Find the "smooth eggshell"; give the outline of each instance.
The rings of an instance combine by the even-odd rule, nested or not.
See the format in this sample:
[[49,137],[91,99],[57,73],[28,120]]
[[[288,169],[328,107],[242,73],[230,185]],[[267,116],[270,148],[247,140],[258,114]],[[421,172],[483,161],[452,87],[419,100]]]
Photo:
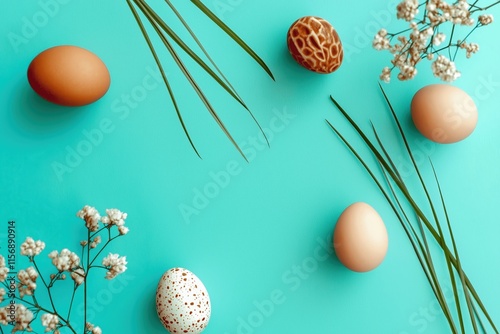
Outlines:
[[87,50],[76,46],[64,45],[50,48],[42,52],[33,59],[28,68],[28,80],[33,90],[43,98],[53,103],[65,106],[80,106],[89,104],[98,100],[106,93],[110,85],[110,77],[109,72],[106,66],[98,56]]
[[411,103],[411,115],[416,128],[427,138],[435,142],[444,144],[457,142],[466,138],[473,132],[476,126],[478,118],[477,108],[474,102],[470,96],[460,88],[444,84],[435,84],[426,86],[419,90],[414,96]]
[[197,334],[202,332],[206,327],[209,321],[211,312],[211,305],[209,296],[205,287],[198,277],[188,270],[183,268],[172,268],[164,273],[159,282],[156,294],[156,305],[157,313],[164,327],[171,333],[180,333]]
[[287,35],[287,46],[292,56],[299,64],[312,71],[325,74],[333,72],[339,68],[343,59],[343,49],[340,38],[332,25],[327,21],[321,18],[313,16],[306,16],[295,21],[289,29]]
[[388,236],[387,231],[382,219],[375,209],[363,202],[358,202],[351,205],[345,209],[339,218],[335,227],[333,244],[336,254],[340,261],[348,268],[357,272],[366,272],[372,270],[381,264],[387,252],[388,246]]

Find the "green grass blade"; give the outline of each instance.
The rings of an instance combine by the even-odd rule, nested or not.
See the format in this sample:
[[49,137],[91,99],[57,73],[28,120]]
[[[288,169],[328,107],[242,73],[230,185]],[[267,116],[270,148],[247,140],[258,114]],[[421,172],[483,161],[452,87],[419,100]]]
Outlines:
[[[463,283],[464,280],[463,272],[459,255],[456,243],[450,221],[444,198],[434,165],[431,160],[430,162],[433,173],[435,178],[439,193],[446,220],[452,243],[453,249],[458,266],[457,271]],[[472,306],[471,300],[469,292],[464,284],[463,285],[464,294],[468,308],[472,324],[474,329],[474,333],[479,333],[477,326],[473,307]]]
[[156,22],[148,17],[153,27],[161,39],[174,60],[185,76],[207,109],[221,129],[226,135],[231,142],[245,160],[248,161],[246,157],[241,149],[227,129],[226,127],[215,111],[206,97],[194,79],[191,75],[189,71],[185,66],[173,47],[170,43],[167,38],[162,32]]
[[176,100],[172,89],[165,73],[162,65],[146,30],[139,15],[134,6],[131,2],[131,0],[127,0],[127,3],[129,6],[135,19],[136,20],[143,35],[153,56],[162,76],[162,78],[165,84],[172,102],[178,118],[185,134],[191,146],[200,159],[201,157],[188,131],[182,116]]
[[[239,95],[236,90],[217,65],[210,55],[206,50],[194,32],[187,23],[184,19],[180,13],[175,7],[170,0],[164,0],[177,17],[193,39],[196,43],[205,56],[215,69],[220,77],[233,92],[237,96],[239,100],[244,101]],[[255,122],[266,141],[269,148],[270,144],[268,138],[260,124],[254,115],[249,108],[244,105],[245,108],[249,113],[254,122]]]
[[244,102],[207,64],[190,48],[187,45],[161,18],[144,0],[134,0],[140,7],[142,12],[147,16],[150,21],[154,21],[175,43],[187,54],[207,73],[229,94],[237,101],[246,109],[248,110],[248,108]]
[[[451,328],[456,332],[457,332],[450,309],[442,291],[440,282],[434,268],[435,268],[432,259],[432,255],[428,246],[427,240],[425,235],[425,231],[421,228],[421,233],[424,243],[425,247],[425,251],[422,253],[425,254],[426,259],[432,280],[435,286],[435,290],[436,296],[446,317],[448,320]],[[399,177],[399,182],[404,189],[408,191],[406,186],[389,154],[379,136],[375,126],[371,123],[374,134],[379,146],[386,158],[392,168],[393,173]],[[450,264],[449,269],[451,274],[453,274],[452,268]],[[382,168],[384,172],[384,176],[387,178],[386,171]],[[422,226],[417,215],[417,220],[419,223],[420,227]],[[444,239],[442,232],[440,235],[443,241]],[[458,292],[454,294],[458,299]],[[391,182],[388,183],[392,190]],[[455,287],[454,291],[457,291],[455,285],[453,286]],[[434,215],[436,219],[435,210]],[[463,328],[461,332],[464,332]],[[393,191],[394,195],[396,193]],[[400,205],[401,209],[403,207]],[[455,300],[458,302],[460,300]]]
[[233,31],[223,22],[199,0],[190,0],[195,5],[208,17],[218,26],[230,37],[244,50],[262,67],[273,80],[275,80],[273,75],[271,71],[265,63],[245,42]]
[[[370,150],[381,162],[384,167],[388,172],[390,176],[395,182],[415,211],[415,212],[422,221],[428,230],[439,244],[441,238],[435,229],[409,193],[402,184],[398,181],[398,177],[393,173],[391,173],[390,168],[381,155],[364,133],[337,101],[330,95],[331,100],[344,117],[351,125],[363,140]],[[494,323],[488,313],[478,294],[467,275],[464,273],[465,284],[476,301],[481,310],[486,316],[490,324],[494,329],[496,334],[499,334]],[[450,260],[455,268],[457,268],[457,262],[447,245],[442,249],[450,258]]]
[[[374,173],[368,165],[360,155],[354,148],[336,128],[327,120],[326,122],[335,133],[341,140],[350,151],[357,159],[368,173],[379,189],[382,193],[385,198],[400,222],[401,222],[403,228],[408,237],[417,256],[417,258],[430,282],[434,291],[434,286],[428,275],[428,272],[415,242],[416,239],[419,244],[422,251],[422,248],[417,236],[415,239],[412,236],[401,215],[403,215],[407,218],[407,217],[398,200],[397,201],[397,196],[394,196],[396,203],[398,203],[402,213],[399,212],[396,207],[386,191]],[[388,180],[387,176],[386,178],[387,182]],[[413,235],[416,236],[415,232]],[[384,171],[384,176],[386,175]],[[389,182],[389,186],[391,187]],[[408,224],[410,227],[412,226]]]

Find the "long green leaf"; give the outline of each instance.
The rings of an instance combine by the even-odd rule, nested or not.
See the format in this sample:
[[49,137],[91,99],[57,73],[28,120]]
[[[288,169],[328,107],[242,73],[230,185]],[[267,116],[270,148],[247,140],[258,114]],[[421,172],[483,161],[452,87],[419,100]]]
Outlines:
[[[441,187],[437,175],[435,168],[431,160],[430,163],[434,174],[440,197],[446,220],[455,256],[457,260],[458,268],[457,272],[459,273],[462,283],[464,280],[463,272],[459,255],[458,250],[451,225],[448,213]],[[466,301],[468,307],[469,313],[473,326],[475,333],[479,333],[476,322],[474,310],[471,301],[469,292],[464,284],[462,284]]]
[[169,94],[175,110],[184,132],[191,146],[200,159],[201,157],[188,131],[182,116],[172,89],[164,71],[163,67],[155,50],[153,43],[152,43],[139,15],[131,2],[131,0],[127,0],[127,4],[128,4],[132,12],[134,17],[137,22],[144,37],[152,54],[159,69]]
[[[220,77],[241,101],[244,101],[239,95],[236,90],[229,81],[206,50],[194,32],[189,26],[182,16],[171,2],[170,0],[165,0],[168,5],[189,33],[198,46],[209,61],[218,73]],[[253,120],[257,125],[260,131],[264,137],[269,148],[270,144],[268,138],[260,124],[257,120],[253,113],[245,105],[245,108],[249,113]]]
[[[411,195],[405,190],[403,185],[399,181],[397,175],[391,172],[390,167],[384,160],[380,153],[373,145],[364,133],[338,102],[330,95],[331,100],[344,117],[356,131],[371,151],[381,162],[388,172],[391,177],[396,183],[408,201],[431,234],[439,243],[441,238],[420,208],[413,199]],[[464,274],[465,283],[484,314],[495,331],[498,334],[498,331],[477,293],[474,287],[465,273]],[[442,251],[446,252],[455,268],[457,268],[457,262],[449,248],[445,245]]]
[[155,21],[150,17],[146,16],[152,25],[156,32],[179,67],[202,101],[209,112],[222,130],[244,159],[248,161],[246,157],[241,149],[229,132],[222,121],[217,114],[204,94],[194,79],[191,75],[189,71],[185,66],[173,47],[170,43],[167,38],[160,29],[156,21]]
[[248,110],[248,108],[244,102],[203,60],[170,28],[165,22],[144,0],[134,0],[136,4],[140,4],[140,7],[142,11],[148,18],[152,23],[154,21],[162,30],[166,32],[169,37],[185,52],[203,69],[228,93],[246,109]]
[[191,2],[197,6],[200,10],[216,24],[242,48],[264,69],[273,80],[275,80],[273,75],[271,71],[265,63],[245,42],[233,31],[222,21],[199,0],[191,0]]

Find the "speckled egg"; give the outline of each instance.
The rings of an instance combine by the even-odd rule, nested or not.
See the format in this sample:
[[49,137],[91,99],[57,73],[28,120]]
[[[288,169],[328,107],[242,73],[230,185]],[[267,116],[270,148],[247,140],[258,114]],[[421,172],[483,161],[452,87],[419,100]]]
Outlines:
[[156,307],[159,318],[166,329],[171,333],[180,333],[197,334],[202,332],[208,324],[211,313],[211,305],[208,293],[204,285],[198,277],[188,270],[183,268],[172,268],[164,273],[159,282],[156,294]]
[[327,21],[321,18],[313,16],[306,16],[295,21],[289,29],[287,36],[287,42],[288,48],[293,58],[301,65],[307,69],[315,72],[324,74],[331,73],[339,68],[343,59],[343,49],[340,38],[332,25]]

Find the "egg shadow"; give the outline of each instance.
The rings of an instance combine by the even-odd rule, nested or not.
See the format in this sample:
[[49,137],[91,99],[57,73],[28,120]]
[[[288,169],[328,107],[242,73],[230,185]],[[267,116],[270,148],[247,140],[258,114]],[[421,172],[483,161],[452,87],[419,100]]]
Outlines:
[[37,139],[49,137],[63,133],[71,130],[71,125],[77,124],[81,119],[88,108],[82,107],[69,107],[57,105],[47,101],[34,92],[27,82],[22,81],[17,83],[13,96],[9,97],[11,108],[9,117],[14,129],[15,129],[23,136]]

